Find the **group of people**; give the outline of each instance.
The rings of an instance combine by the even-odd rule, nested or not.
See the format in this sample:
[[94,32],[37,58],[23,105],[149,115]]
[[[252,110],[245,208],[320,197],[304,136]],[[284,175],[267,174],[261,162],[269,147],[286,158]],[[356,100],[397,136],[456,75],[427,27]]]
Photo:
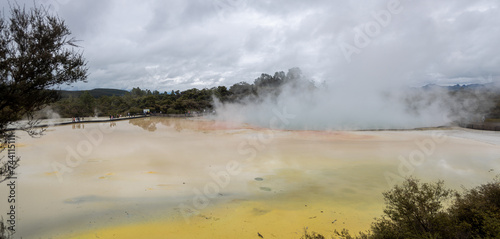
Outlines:
[[79,122],[84,120],[84,118],[83,117],[79,118],[81,117],[73,117],[72,120],[72,122]]
[[[111,115],[109,116],[110,120],[113,119],[121,118],[122,117],[121,113],[120,115],[116,114],[118,115]],[[133,116],[129,111],[127,114],[127,117],[133,117]]]

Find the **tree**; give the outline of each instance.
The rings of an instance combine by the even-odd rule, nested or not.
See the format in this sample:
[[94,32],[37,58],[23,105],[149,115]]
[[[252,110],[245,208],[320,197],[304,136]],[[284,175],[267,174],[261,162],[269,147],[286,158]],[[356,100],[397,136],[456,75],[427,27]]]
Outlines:
[[56,16],[49,15],[43,7],[35,7],[29,10],[14,3],[10,10],[10,19],[0,18],[0,134],[5,135],[9,124],[19,120],[26,116],[30,116],[35,112],[48,104],[56,101],[58,96],[55,91],[50,90],[63,84],[67,84],[86,80],[87,74],[86,62],[81,53],[74,50],[76,39],[68,38],[71,33],[63,20]]
[[433,184],[429,183],[420,183],[418,179],[409,178],[401,185],[397,185],[390,191],[383,193],[386,204],[386,208],[384,211],[385,216],[377,220],[372,226],[372,230],[374,234],[374,238],[435,238],[444,233],[443,230],[449,221],[446,216],[443,203],[452,197],[453,191],[445,188],[443,180]]
[[80,105],[81,105],[79,114],[76,116],[90,116],[94,115],[95,105],[95,100],[93,96],[87,91],[83,91],[85,92],[81,95],[80,94],[79,101]]
[[218,86],[217,88],[213,88],[213,93],[219,100],[223,101],[227,101],[228,96],[232,94],[231,93],[225,86]]
[[456,233],[455,238],[500,238],[500,181],[497,180],[466,191],[464,195],[457,194],[456,199],[449,211],[450,215],[453,220],[453,224],[458,226],[454,230]]
[[133,88],[131,91],[132,96],[135,97],[140,97],[144,95],[145,95],[146,92],[142,90],[138,87],[137,88]]
[[[74,38],[68,38],[70,32],[63,20],[56,16],[52,16],[42,7],[35,7],[27,11],[24,7],[15,4],[10,7],[10,18],[6,19],[3,15],[0,20],[0,153],[4,150],[13,136],[13,132],[8,129],[9,125],[20,120],[24,117],[28,117],[28,122],[23,128],[32,136],[40,135],[44,130],[35,130],[34,126],[39,122],[33,117],[34,113],[50,103],[55,102],[58,98],[56,91],[50,90],[62,85],[86,80],[87,74],[86,63],[81,53],[74,51],[72,47],[76,47]],[[19,166],[19,157],[4,162],[4,155],[0,160],[0,182],[5,181],[15,174],[14,170]],[[0,238],[10,238],[14,232],[9,231],[2,220],[0,224]]]
[[442,180],[436,183],[420,183],[418,179],[408,178],[401,185],[397,185],[390,191],[383,193],[386,205],[383,216],[371,224],[371,232],[351,236],[346,229],[334,232],[337,238],[354,239],[403,238],[458,238],[462,239],[483,238],[500,238],[500,183],[498,179],[466,191],[462,194],[445,188]]
[[246,82],[240,82],[231,86],[229,90],[231,95],[233,95],[233,99],[231,100],[240,100],[244,98],[249,96],[249,95],[253,94],[253,85],[251,85]]
[[[14,133],[8,129],[12,123],[27,117],[29,123],[23,127],[31,136],[40,135],[43,131],[33,129],[38,122],[33,116],[35,112],[41,109],[48,104],[55,102],[58,98],[56,91],[52,90],[63,85],[86,80],[87,74],[86,62],[83,57],[82,53],[74,50],[77,46],[75,38],[69,38],[71,33],[63,20],[56,16],[52,16],[41,6],[36,6],[28,10],[16,4],[11,5],[9,18],[2,16],[0,20],[0,134],[2,147]],[[6,170],[1,170],[0,177],[7,177]],[[7,166],[4,162],[0,168]]]

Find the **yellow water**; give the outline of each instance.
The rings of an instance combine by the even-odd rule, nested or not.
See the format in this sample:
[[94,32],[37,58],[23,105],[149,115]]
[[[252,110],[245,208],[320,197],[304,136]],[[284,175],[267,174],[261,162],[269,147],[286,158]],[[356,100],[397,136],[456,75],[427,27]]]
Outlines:
[[[200,119],[145,118],[113,123],[94,123],[79,127],[63,126],[49,128],[46,135],[38,139],[31,138],[19,132],[21,148],[17,150],[23,161],[18,171],[18,215],[18,235],[25,238],[258,238],[259,234],[266,238],[300,238],[305,228],[328,236],[343,228],[353,231],[367,230],[374,217],[381,216],[384,204],[381,193],[391,187],[386,175],[400,177],[407,173],[428,181],[443,179],[452,188],[476,186],[493,178],[500,169],[500,146],[495,140],[496,134],[483,135],[479,132],[459,129],[416,131],[299,131],[271,130],[238,124]],[[419,153],[425,156],[415,165],[402,164],[400,159],[408,160]],[[433,147],[419,148],[421,142],[432,142]],[[433,138],[435,134],[447,135],[441,139]]]

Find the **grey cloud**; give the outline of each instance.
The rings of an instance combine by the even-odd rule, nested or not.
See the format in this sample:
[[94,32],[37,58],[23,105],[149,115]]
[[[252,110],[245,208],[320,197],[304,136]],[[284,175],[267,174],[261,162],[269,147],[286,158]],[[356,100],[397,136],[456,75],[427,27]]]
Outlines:
[[[352,85],[366,85],[372,87],[383,87],[389,85],[421,85],[429,83],[449,84],[497,81],[499,77],[500,50],[496,47],[500,34],[500,16],[497,1],[490,0],[476,1],[415,1],[401,0],[402,12],[392,15],[389,23],[381,28],[377,36],[369,38],[370,43],[351,56],[351,62],[346,61],[340,43],[354,44],[356,29],[362,29],[367,23],[376,22],[372,13],[387,10],[387,4],[392,0],[382,0],[366,2],[354,1],[328,1],[324,0],[304,1],[195,0],[191,1],[174,0],[118,1],[38,0],[42,4],[51,5],[53,10],[64,18],[77,39],[81,39],[84,53],[89,62],[90,74],[87,84],[77,84],[72,88],[85,89],[100,87],[109,87],[129,89],[133,87],[152,88],[162,91],[166,90],[211,87],[219,85],[230,85],[242,81],[252,81],[263,72],[271,74],[297,66],[317,82],[325,81],[331,84]],[[29,0],[18,1],[28,6],[34,3]],[[8,5],[2,1],[0,6],[8,10]]]

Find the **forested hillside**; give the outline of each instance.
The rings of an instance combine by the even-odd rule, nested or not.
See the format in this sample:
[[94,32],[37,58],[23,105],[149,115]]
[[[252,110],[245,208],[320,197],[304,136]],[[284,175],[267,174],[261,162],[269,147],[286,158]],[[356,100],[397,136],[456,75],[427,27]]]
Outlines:
[[314,84],[304,78],[299,68],[291,68],[286,75],[284,72],[277,72],[272,76],[267,74],[263,74],[255,80],[254,84],[250,84],[243,82],[235,84],[228,89],[224,86],[214,87],[209,89],[205,88],[200,90],[195,88],[183,91],[160,92],[156,90],[152,91],[147,89],[134,88],[129,92],[119,90],[103,89],[96,89],[88,91],[68,93],[68,91],[62,92],[62,98],[51,107],[63,117],[85,116],[85,117],[98,115],[102,116],[122,114],[120,115],[127,115],[127,113],[136,114],[142,113],[144,109],[149,109],[153,112],[160,112],[168,114],[183,114],[187,112],[211,112],[213,109],[214,98],[224,102],[236,102],[244,100],[257,100],[264,96],[269,96],[278,95],[283,85],[287,84],[294,85],[303,85],[310,88],[314,88]]
[[[212,112],[214,108],[214,99],[224,102],[242,103],[255,102],[267,98],[272,98],[281,94],[283,90],[307,92],[307,94],[314,94],[318,87],[304,76],[299,68],[292,68],[286,73],[282,71],[270,75],[264,73],[251,84],[244,82],[237,83],[228,88],[224,86],[200,89],[195,88],[183,91],[160,92],[156,90],[152,91],[147,89],[133,88],[130,92],[122,90],[106,89],[96,89],[88,91],[62,91],[60,100],[50,107],[63,117],[72,117],[81,116],[85,117],[99,115],[99,116],[137,114],[143,113],[143,109],[149,109],[153,112],[168,114],[183,114],[187,112]],[[455,86],[445,87],[429,85],[410,92],[405,99],[407,107],[410,111],[417,105],[429,104],[436,96],[428,97],[421,97],[427,92],[437,89],[441,96],[445,91],[446,101],[452,112],[469,111],[477,112],[479,118],[483,117],[496,119],[500,118],[500,93],[489,85]],[[480,104],[470,104],[470,102],[480,102]]]
[[[125,90],[113,89],[100,88],[96,88],[88,91],[94,98],[98,98],[104,96],[112,96],[114,95],[119,96],[123,96],[129,92]],[[63,98],[67,98],[71,97],[76,98],[81,96],[85,91],[76,91],[60,90],[59,93],[62,99]]]

